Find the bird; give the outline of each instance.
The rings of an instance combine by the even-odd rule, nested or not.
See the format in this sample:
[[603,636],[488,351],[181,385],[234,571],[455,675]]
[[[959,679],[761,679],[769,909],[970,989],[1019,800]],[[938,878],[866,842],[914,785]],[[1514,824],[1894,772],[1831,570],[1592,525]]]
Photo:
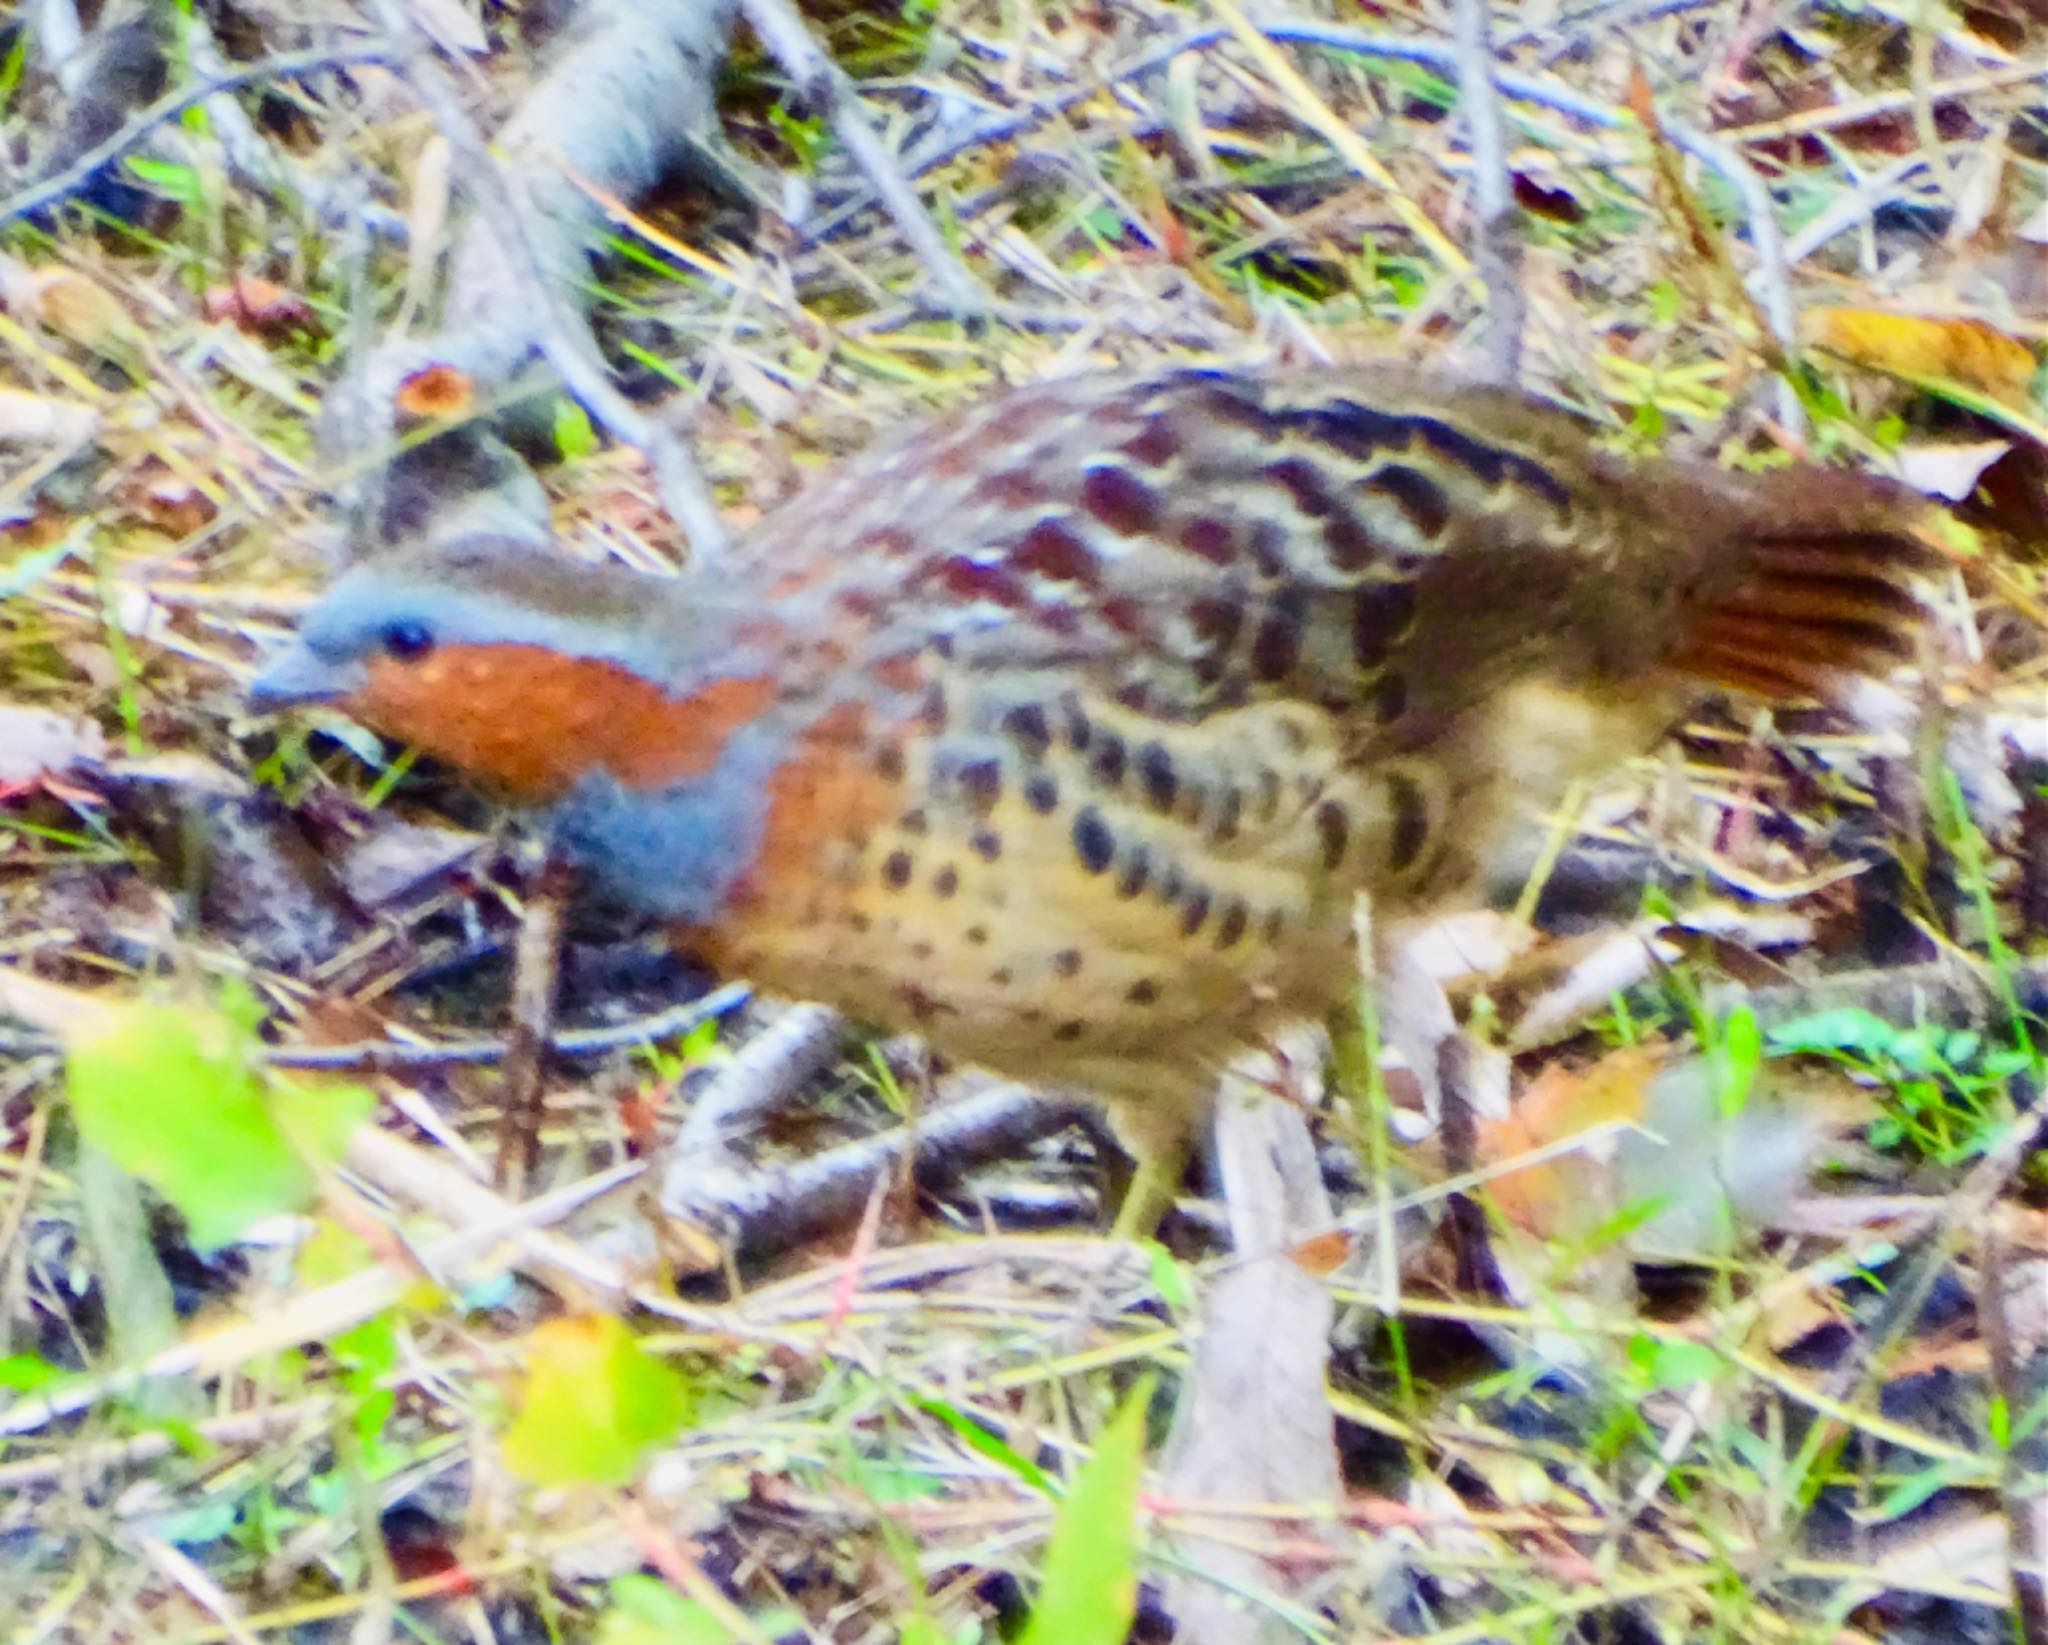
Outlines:
[[1378,920],[1437,910],[1470,896],[1529,810],[1653,747],[1706,693],[1844,704],[1919,660],[1928,580],[1946,564],[1926,499],[1883,477],[1804,464],[1755,472],[1607,451],[1579,415],[1532,395],[1390,363],[1307,371],[1171,367],[1099,372],[1011,389],[913,424],[838,465],[758,522],[726,555],[667,577],[485,535],[382,550],[342,573],[254,680],[258,709],[321,701],[541,813],[552,838],[600,889],[665,922],[719,971],[925,1041],[938,1055],[1098,1103],[1137,1165],[1117,1227],[1144,1229],[1167,1205],[1224,1065],[1289,1022],[1327,1020],[1358,997],[1353,904],[1368,895]]

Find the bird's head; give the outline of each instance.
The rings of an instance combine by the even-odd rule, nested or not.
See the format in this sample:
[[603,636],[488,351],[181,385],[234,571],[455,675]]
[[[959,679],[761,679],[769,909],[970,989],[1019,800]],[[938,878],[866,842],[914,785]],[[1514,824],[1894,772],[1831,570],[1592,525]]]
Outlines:
[[708,768],[731,731],[773,700],[770,674],[734,633],[721,631],[681,582],[496,541],[466,541],[363,563],[344,574],[307,612],[296,635],[274,652],[251,685],[251,704],[264,711],[305,703],[329,703],[378,733],[409,743],[525,800],[553,800],[593,769],[606,769],[629,787],[657,787]]

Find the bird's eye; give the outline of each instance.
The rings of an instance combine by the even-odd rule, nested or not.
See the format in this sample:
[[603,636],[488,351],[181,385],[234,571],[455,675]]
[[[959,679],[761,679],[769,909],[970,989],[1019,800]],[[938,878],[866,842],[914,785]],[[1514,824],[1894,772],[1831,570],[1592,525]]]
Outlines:
[[380,640],[384,651],[393,658],[403,661],[417,660],[433,648],[434,641],[432,633],[424,623],[414,620],[399,620],[388,625],[381,631]]

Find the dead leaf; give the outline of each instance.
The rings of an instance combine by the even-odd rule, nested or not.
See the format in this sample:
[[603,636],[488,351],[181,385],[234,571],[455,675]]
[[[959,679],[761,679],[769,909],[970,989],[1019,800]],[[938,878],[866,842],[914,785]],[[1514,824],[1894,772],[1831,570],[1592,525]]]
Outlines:
[[1851,307],[1826,307],[1808,311],[1802,323],[1809,342],[1862,364],[1922,377],[1944,377],[1977,389],[2019,409],[2027,407],[2029,386],[2038,364],[2029,347],[1985,322],[1971,318],[1921,315]]
[[82,763],[99,763],[106,754],[106,738],[97,725],[48,710],[16,705],[0,705],[0,787],[31,783],[43,777],[61,774]]
[[[1179,1535],[1195,1558],[1191,1569],[1169,1571],[1163,1589],[1180,1637],[1213,1645],[1263,1645],[1297,1637],[1275,1609],[1258,1603],[1262,1591],[1304,1604],[1301,1563],[1285,1555],[1317,1540],[1313,1524],[1244,1515],[1244,1508],[1297,1505],[1305,1522],[1333,1508],[1344,1494],[1325,1382],[1333,1304],[1329,1288],[1292,1258],[1306,1232],[1328,1221],[1332,1213],[1301,1107],[1250,1092],[1257,1083],[1240,1064],[1232,1067],[1216,1115],[1216,1148],[1237,1254],[1205,1290],[1194,1335],[1194,1359],[1161,1465],[1160,1492],[1187,1516]],[[1194,1529],[1206,1519],[1217,1525],[1213,1538]],[[1290,1054],[1284,1066],[1313,1066]]]
[[[1648,1044],[1619,1049],[1589,1069],[1573,1070],[1558,1062],[1547,1066],[1504,1119],[1481,1125],[1477,1153],[1481,1165],[1496,1164],[1548,1149],[1605,1126],[1642,1124],[1649,1083],[1665,1053],[1662,1046]],[[1525,1166],[1491,1179],[1487,1190],[1501,1214],[1516,1227],[1546,1237],[1569,1231],[1586,1209],[1584,1193],[1590,1162],[1575,1154]],[[1588,1146],[1598,1152],[1589,1169],[1599,1171],[1599,1160],[1611,1160],[1616,1144],[1613,1136]]]
[[302,296],[267,278],[243,275],[208,290],[202,301],[202,310],[209,321],[226,321],[244,332],[269,335],[312,327],[314,311]]
[[91,407],[14,389],[0,388],[0,442],[43,443],[75,447],[91,437],[98,425],[98,414]]
[[394,398],[396,408],[406,415],[425,418],[452,419],[466,414],[475,403],[475,383],[471,376],[458,368],[444,364],[432,364],[411,374],[402,381]]
[[1993,440],[1962,443],[1924,444],[1900,447],[1896,456],[1901,479],[1919,491],[1957,503],[1971,496],[1984,472],[2014,448],[2009,441]]

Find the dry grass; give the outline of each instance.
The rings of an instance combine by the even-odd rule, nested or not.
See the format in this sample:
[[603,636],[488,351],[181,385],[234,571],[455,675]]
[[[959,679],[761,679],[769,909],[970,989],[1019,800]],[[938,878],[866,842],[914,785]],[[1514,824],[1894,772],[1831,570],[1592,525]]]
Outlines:
[[[662,1228],[641,1183],[584,1207],[725,1074],[702,1040],[556,1066],[538,1193],[524,1219],[460,1172],[495,1136],[492,1071],[412,1067],[374,1076],[395,1141],[327,1200],[358,1241],[352,1267],[309,1265],[297,1221],[203,1261],[160,1218],[151,1241],[169,1276],[156,1377],[114,1380],[105,1245],[86,1230],[112,1190],[77,1148],[56,1056],[26,1032],[0,1048],[0,1377],[0,1624],[8,1641],[591,1638],[615,1573],[653,1568],[747,1639],[993,1641],[1026,1604],[1052,1510],[1012,1459],[962,1436],[974,1422],[1054,1477],[1067,1472],[1138,1372],[1184,1373],[1189,1286],[1218,1260],[1195,1213],[1154,1263],[1095,1236],[1088,1150],[1071,1133],[951,1193],[747,1266],[736,1294],[660,1282]],[[1388,1160],[1336,1111],[1328,1135],[1361,1163],[1341,1209],[1353,1228],[1401,1227],[1396,1296],[1368,1237],[1340,1272],[1333,1384],[1351,1496],[1306,1521],[1280,1637],[1453,1641],[1984,1641],[2019,1638],[2004,1548],[2041,1510],[2047,1204],[2016,1115],[2040,1090],[2038,957],[2048,925],[2039,573],[2017,559],[1952,599],[1946,703],[1961,807],[1930,806],[1913,764],[1833,724],[1760,727],[1708,711],[1686,744],[1594,807],[1581,839],[1676,864],[1663,970],[1625,977],[1515,1065],[1523,1085],[1649,1040],[1724,1055],[1727,983],[1800,988],[1814,964],[1945,965],[1992,979],[1973,1035],[1767,1062],[1763,1079],[1821,1113],[1820,1181],[1711,1261],[1631,1276],[1613,1223],[1507,1239],[1519,1302],[1475,1303],[1409,1221],[1442,1205],[1426,1154]],[[368,914],[318,890],[276,800],[337,860],[404,818],[481,818],[448,784],[245,713],[242,683],[339,547],[315,423],[358,346],[407,308],[407,246],[312,225],[276,199],[224,187],[203,121],[151,175],[189,198],[130,229],[83,211],[8,226],[0,339],[5,701],[91,724],[30,755],[0,743],[0,962],[85,998],[243,978],[288,1043],[495,1031],[525,865],[494,843],[407,835],[404,850],[469,855]],[[1478,367],[1487,302],[1471,260],[1475,192],[1445,7],[1288,14],[1168,5],[920,0],[813,16],[993,309],[970,324],[952,310],[748,45],[723,94],[733,145],[817,190],[823,238],[690,202],[618,215],[595,326],[633,390],[698,408],[694,447],[735,524],[776,505],[812,467],[925,409],[1086,364],[1154,359],[1313,362],[1391,353]],[[1963,440],[2005,442],[2039,525],[2042,409],[2011,366],[2045,337],[2048,32],[2038,8],[1745,7],[1709,1],[1499,17],[1506,154],[1520,211],[1524,381],[1588,411],[1617,442],[1768,463],[1787,450],[1926,471]],[[631,1489],[527,1489],[498,1450],[530,1330],[550,1314],[633,1299],[650,1349],[686,1374],[698,1417]],[[274,94],[305,175],[377,175],[431,247],[418,163],[430,131],[384,69],[358,65],[346,92]],[[565,544],[655,567],[686,552],[638,455],[595,436],[565,401],[546,487]],[[1989,331],[1988,353],[1858,363],[1804,347],[1798,316],[1822,307],[1911,308]],[[860,1060],[825,1072],[774,1145],[806,1153],[889,1125],[897,1082]],[[607,1023],[662,1004],[676,977],[570,971],[569,1013]],[[1170,1569],[1200,1506],[1150,1501],[1145,1577]],[[17,139],[48,115],[51,87],[9,75],[4,128]],[[506,102],[529,69],[516,39],[475,64]],[[1658,109],[1654,140],[1630,111],[1634,75]],[[1837,872],[1878,846],[1900,870]],[[1511,980],[1489,997],[1510,1028],[1521,1006]],[[992,1232],[1040,1214],[1059,1234]]]

